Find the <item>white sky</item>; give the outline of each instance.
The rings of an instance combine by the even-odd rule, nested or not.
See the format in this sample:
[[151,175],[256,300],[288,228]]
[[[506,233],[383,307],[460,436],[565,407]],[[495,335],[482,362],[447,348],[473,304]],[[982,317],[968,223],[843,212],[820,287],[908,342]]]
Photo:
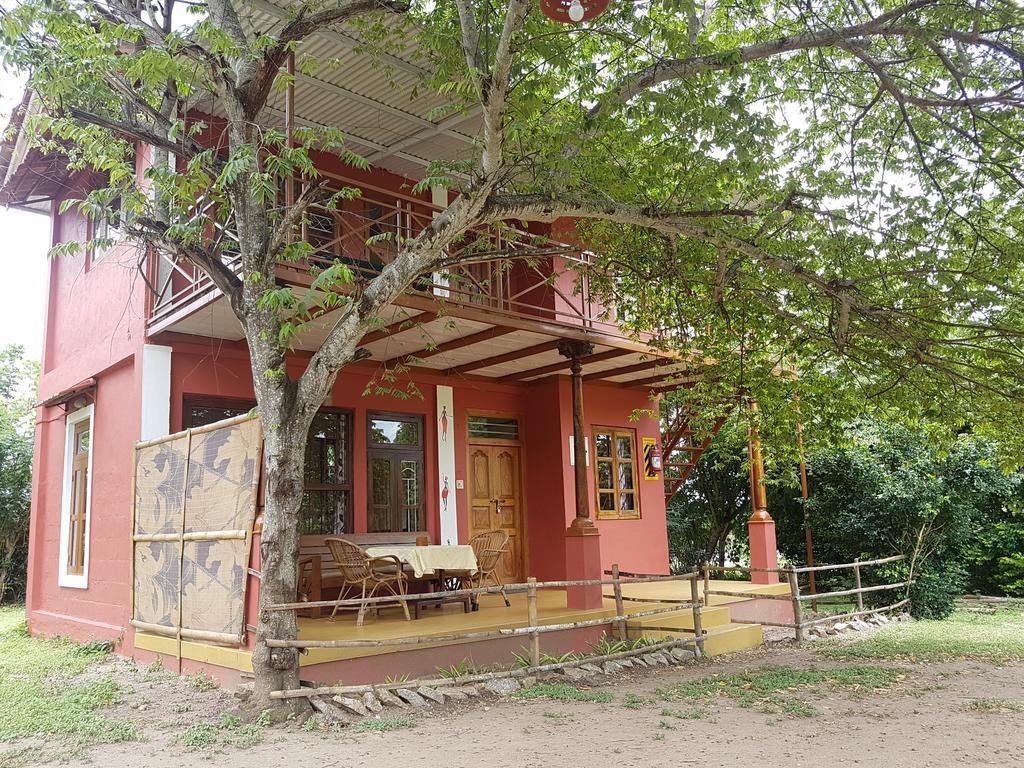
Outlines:
[[[25,347],[27,358],[38,360],[41,354],[45,305],[47,266],[47,253],[50,243],[50,224],[47,216],[0,207],[0,282],[3,286],[3,297],[0,301],[0,346],[17,343]],[[6,127],[12,109],[19,102],[22,91],[21,80],[0,69],[0,130]]]

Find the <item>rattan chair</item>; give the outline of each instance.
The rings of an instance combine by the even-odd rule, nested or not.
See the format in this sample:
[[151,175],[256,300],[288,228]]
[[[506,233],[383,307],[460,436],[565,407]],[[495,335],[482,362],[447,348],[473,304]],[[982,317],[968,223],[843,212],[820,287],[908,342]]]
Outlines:
[[[358,588],[361,594],[356,625],[362,626],[368,600],[378,596],[378,591],[385,591],[397,597],[406,595],[407,580],[401,560],[394,556],[371,557],[367,552],[357,545],[343,538],[326,538],[325,542],[343,578],[343,582],[338,599],[330,618],[333,620],[349,587]],[[406,600],[399,600],[407,621],[411,619]]]
[[[477,563],[477,573],[462,578],[464,583],[468,583],[470,587],[477,588],[485,586],[489,583],[493,586],[499,587],[506,606],[510,607],[510,602],[504,589],[504,585],[498,572],[502,557],[506,553],[509,543],[509,537],[507,533],[501,530],[492,530],[474,536],[469,543],[473,550]],[[474,594],[474,606],[478,602]]]

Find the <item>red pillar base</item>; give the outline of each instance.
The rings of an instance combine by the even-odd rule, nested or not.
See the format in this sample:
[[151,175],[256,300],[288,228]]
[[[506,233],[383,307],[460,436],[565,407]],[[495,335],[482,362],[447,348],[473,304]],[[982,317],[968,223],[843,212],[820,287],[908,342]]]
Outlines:
[[[587,525],[579,525],[575,522],[566,530],[566,580],[599,580],[603,578],[601,559],[599,530],[591,523]],[[567,588],[567,607],[576,610],[594,609],[603,607],[603,591],[600,585]]]
[[[751,567],[756,568],[778,569],[776,530],[774,521],[769,517],[765,519],[754,519],[748,520],[748,527]],[[751,575],[752,582],[758,584],[775,584],[780,582],[777,572],[762,572],[754,571]]]

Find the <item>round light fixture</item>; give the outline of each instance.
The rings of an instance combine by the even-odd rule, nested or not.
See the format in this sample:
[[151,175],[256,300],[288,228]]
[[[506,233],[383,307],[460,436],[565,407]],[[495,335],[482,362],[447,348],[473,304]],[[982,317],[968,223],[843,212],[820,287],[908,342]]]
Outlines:
[[609,0],[540,0],[541,11],[549,18],[559,23],[575,24],[592,19],[605,11],[609,4]]

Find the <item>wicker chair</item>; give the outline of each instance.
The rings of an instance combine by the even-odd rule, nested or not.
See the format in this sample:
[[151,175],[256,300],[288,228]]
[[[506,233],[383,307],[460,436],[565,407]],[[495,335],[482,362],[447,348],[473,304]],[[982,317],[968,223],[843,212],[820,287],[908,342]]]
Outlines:
[[[498,569],[502,557],[508,549],[509,541],[508,534],[500,530],[492,530],[474,536],[469,543],[473,550],[477,561],[477,570],[475,574],[463,577],[463,581],[469,584],[473,588],[483,587],[489,583],[493,586],[499,587],[506,606],[510,607],[510,602],[504,590],[504,585],[498,573]],[[474,607],[478,603],[474,594]]]
[[[397,597],[406,595],[407,579],[403,570],[403,564],[397,557],[391,556],[371,558],[367,552],[354,543],[341,538],[326,538],[325,542],[343,578],[343,582],[338,599],[330,618],[333,620],[340,607],[340,603],[349,587],[361,589],[361,602],[358,612],[356,626],[362,626],[367,605],[366,601],[377,596],[379,591],[385,591]],[[399,600],[407,622],[410,618],[407,601]]]

